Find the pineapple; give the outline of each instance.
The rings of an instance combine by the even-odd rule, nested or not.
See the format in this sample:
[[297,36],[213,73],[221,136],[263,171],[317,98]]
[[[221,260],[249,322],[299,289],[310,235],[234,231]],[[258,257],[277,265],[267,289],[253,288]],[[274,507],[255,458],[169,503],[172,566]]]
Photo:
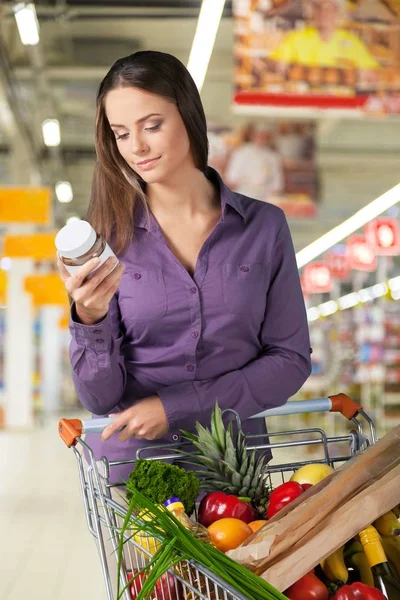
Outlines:
[[269,491],[264,476],[266,456],[257,457],[254,449],[250,454],[246,448],[246,437],[239,428],[238,433],[234,436],[232,420],[226,430],[222,418],[222,412],[217,402],[211,416],[211,430],[203,427],[200,423],[196,422],[196,429],[197,435],[184,431],[184,438],[193,443],[198,452],[189,454],[190,463],[203,468],[196,472],[202,479],[201,488],[210,491],[221,491],[241,497],[249,498],[254,508],[260,515],[264,515],[269,496]]

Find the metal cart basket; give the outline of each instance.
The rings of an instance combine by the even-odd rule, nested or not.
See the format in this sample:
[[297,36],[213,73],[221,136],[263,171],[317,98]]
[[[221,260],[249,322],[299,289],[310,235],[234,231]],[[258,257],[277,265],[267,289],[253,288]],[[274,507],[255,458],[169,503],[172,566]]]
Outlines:
[[[264,451],[270,449],[274,455],[290,452],[291,462],[284,460],[278,465],[275,458],[269,463],[265,475],[268,483],[275,487],[290,478],[294,471],[305,464],[320,462],[333,467],[350,459],[376,441],[375,427],[371,419],[359,405],[343,394],[327,398],[304,401],[291,401],[280,407],[265,411],[251,418],[260,418],[326,411],[341,413],[354,426],[343,436],[328,437],[322,428],[312,428],[274,432],[267,435],[247,435],[247,445],[249,452],[253,449]],[[63,419],[59,422],[59,434],[68,447],[72,448],[77,460],[82,496],[88,528],[95,539],[99,551],[108,600],[117,600],[116,588],[119,535],[118,529],[127,514],[127,503],[118,501],[117,484],[110,483],[110,467],[131,463],[133,471],[135,460],[112,462],[104,458],[96,462],[93,452],[81,436],[86,433],[102,432],[112,419],[92,419],[86,421]],[[246,600],[246,598],[206,568],[192,561],[182,561],[161,586],[154,591],[153,600]],[[119,573],[121,589],[124,589],[133,572],[146,566],[157,548],[157,540],[143,536],[131,536],[127,530],[122,565]],[[182,459],[182,455],[173,451],[182,443],[157,446],[158,456],[154,455],[154,445],[142,448],[137,453],[136,459],[146,457],[148,451],[152,451],[150,458],[156,460]],[[128,586],[123,595],[123,600],[132,600],[135,596]],[[313,450],[312,460],[307,460],[303,455],[309,450]],[[297,454],[299,461],[292,460]],[[238,426],[241,422],[236,414]],[[339,446],[343,451],[338,453]]]

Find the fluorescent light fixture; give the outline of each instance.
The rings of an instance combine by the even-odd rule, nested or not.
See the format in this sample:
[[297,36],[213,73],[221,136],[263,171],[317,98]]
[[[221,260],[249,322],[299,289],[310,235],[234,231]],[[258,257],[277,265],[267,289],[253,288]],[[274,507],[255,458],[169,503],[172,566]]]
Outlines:
[[328,316],[337,312],[338,310],[338,304],[336,301],[332,300],[319,305],[319,311],[322,317],[323,316]]
[[203,0],[191,49],[187,67],[196,84],[199,91],[201,91],[204,81],[214,45],[216,36],[224,7],[225,0]]
[[61,140],[60,127],[59,121],[56,119],[46,119],[42,124],[42,129],[44,141],[45,145],[49,147],[55,147],[59,145]]
[[338,304],[340,309],[343,310],[356,306],[359,302],[360,300],[359,296],[357,292],[353,292],[353,293],[348,294],[338,299]]
[[55,189],[58,201],[61,203],[68,203],[72,201],[73,197],[73,193],[71,184],[67,181],[60,181],[55,185]]
[[396,290],[392,290],[391,295],[394,300],[399,300],[400,298],[400,289],[394,289]]
[[34,3],[19,2],[13,8],[14,14],[22,44],[25,45],[37,45],[39,42],[39,26]]
[[367,288],[363,289],[358,292],[359,296],[361,302],[364,303],[371,301],[374,299],[371,289],[372,288]]
[[386,295],[388,288],[387,284],[383,283],[378,283],[370,288],[373,298],[378,298]]
[[12,265],[12,259],[8,257],[4,257],[0,259],[0,269],[5,270],[3,271],[8,271],[11,269]]
[[[382,282],[370,287],[362,289],[358,292],[353,292],[337,299],[337,301],[333,300],[328,301],[318,306],[312,307],[307,310],[307,316],[308,322],[316,321],[321,317],[328,316],[337,312],[338,309],[344,310],[356,306],[360,302],[365,303],[386,295],[389,289],[387,284]],[[400,300],[400,277],[396,277],[396,278],[389,280],[389,286],[391,290],[391,295],[394,300]],[[393,287],[390,284],[392,281]]]
[[315,320],[319,319],[320,315],[319,309],[317,307],[313,307],[307,310],[307,317],[309,322],[315,321]]
[[370,203],[346,220],[298,252],[296,256],[298,268],[301,268],[333,246],[349,236],[353,233],[400,201],[400,183]]
[[394,290],[400,290],[400,276],[393,278],[388,281],[389,288],[393,291]]

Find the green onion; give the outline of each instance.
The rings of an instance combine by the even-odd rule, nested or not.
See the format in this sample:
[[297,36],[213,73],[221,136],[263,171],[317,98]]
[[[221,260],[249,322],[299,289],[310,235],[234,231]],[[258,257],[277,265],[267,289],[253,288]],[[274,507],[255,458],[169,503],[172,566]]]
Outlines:
[[[160,547],[145,568],[140,571],[146,578],[136,600],[146,600],[150,598],[154,587],[158,579],[166,572],[172,569],[180,562],[193,560],[213,573],[230,585],[249,600],[288,600],[285,596],[263,579],[227,556],[213,546],[197,538],[177,520],[174,515],[160,506],[154,504],[137,490],[132,490],[132,494],[124,521],[119,531],[120,537],[118,552],[118,572],[122,563],[123,545],[138,533],[143,534],[156,538],[160,543]],[[118,600],[120,600],[127,586],[121,592],[118,580]],[[146,521],[146,516],[152,518]]]

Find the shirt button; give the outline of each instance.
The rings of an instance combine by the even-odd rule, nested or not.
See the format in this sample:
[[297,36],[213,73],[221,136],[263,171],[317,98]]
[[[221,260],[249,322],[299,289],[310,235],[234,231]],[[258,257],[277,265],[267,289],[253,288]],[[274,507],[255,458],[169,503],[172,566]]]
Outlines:
[[178,441],[180,436],[177,434],[173,434],[172,436],[172,440],[175,442]]
[[241,264],[240,269],[243,272],[247,272],[249,271],[249,267],[246,265],[242,265]]
[[141,274],[139,273],[135,273],[134,276],[135,279],[137,280],[141,279]]
[[186,366],[186,370],[190,372],[193,372],[195,368],[193,364],[189,364],[187,365]]
[[94,332],[96,334],[101,334],[102,332],[102,330],[100,329],[95,329]]
[[193,331],[191,334],[191,335],[193,339],[197,339],[199,337],[199,333],[197,331]]
[[103,338],[99,338],[95,340],[97,343],[103,343],[104,341],[104,339]]
[[197,289],[194,287],[193,286],[190,290],[191,294],[193,294],[193,295],[197,293]]

